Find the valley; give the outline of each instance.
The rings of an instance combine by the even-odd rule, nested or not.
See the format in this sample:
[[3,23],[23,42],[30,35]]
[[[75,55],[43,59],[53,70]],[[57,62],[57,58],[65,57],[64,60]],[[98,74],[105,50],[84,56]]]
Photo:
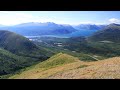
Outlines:
[[113,23],[108,25],[97,25],[83,24],[76,26],[60,24],[52,23],[54,22],[38,23],[31,22],[27,23],[24,23],[12,26],[4,26],[0,27],[0,78],[3,79],[98,79],[113,78],[111,79],[120,78],[119,68],[120,66],[119,62],[120,58],[120,25],[118,24]]

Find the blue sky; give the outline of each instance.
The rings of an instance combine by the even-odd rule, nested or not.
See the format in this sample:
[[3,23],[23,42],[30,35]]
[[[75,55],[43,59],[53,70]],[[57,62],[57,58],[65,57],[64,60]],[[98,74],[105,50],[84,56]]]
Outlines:
[[120,23],[120,11],[0,11],[0,24],[7,25],[13,25],[22,23],[31,22],[53,22],[59,24],[68,24],[72,25],[83,24],[105,24],[116,23]]

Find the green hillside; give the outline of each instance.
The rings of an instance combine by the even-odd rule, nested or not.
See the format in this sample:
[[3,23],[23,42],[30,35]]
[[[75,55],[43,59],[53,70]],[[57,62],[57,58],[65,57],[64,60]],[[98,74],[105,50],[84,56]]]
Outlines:
[[46,49],[39,46],[39,47],[37,46],[32,42],[28,39],[22,36],[12,32],[3,30],[0,30],[0,75],[5,75],[9,74],[14,73],[19,70],[26,67],[34,64],[38,62],[40,62],[47,59],[52,55],[54,54],[50,52],[52,51],[50,51],[46,50]]
[[60,65],[69,63],[77,61],[76,60],[76,58],[67,54],[59,53],[58,54],[53,56],[47,60],[39,64],[42,64],[38,67],[43,68],[49,68],[54,67]]
[[35,44],[34,44],[30,41],[28,41],[30,40],[22,36],[12,32],[3,30],[0,30],[0,47],[1,47],[13,53],[19,54],[23,54],[24,53],[25,55],[26,51],[28,54],[28,50],[30,54],[31,52],[38,49]]
[[[38,75],[36,74],[34,73],[37,72],[38,72],[39,74],[41,74],[36,77],[39,78],[45,77],[50,75],[59,71],[60,70],[55,70],[55,71],[54,73],[54,69],[52,72],[49,72],[50,69],[58,68],[57,67],[66,65],[72,63],[79,62],[79,59],[75,57],[69,55],[67,54],[59,53],[55,55],[50,58],[49,59],[38,64],[27,68],[22,70],[23,71],[10,77],[11,78],[31,78],[33,75],[33,78],[35,78],[34,75]],[[47,74],[45,75],[41,75],[43,72],[47,72]]]
[[35,63],[35,59],[34,59],[28,57],[18,56],[6,50],[0,48],[0,75],[3,75],[13,73],[18,70],[27,66],[29,66]]

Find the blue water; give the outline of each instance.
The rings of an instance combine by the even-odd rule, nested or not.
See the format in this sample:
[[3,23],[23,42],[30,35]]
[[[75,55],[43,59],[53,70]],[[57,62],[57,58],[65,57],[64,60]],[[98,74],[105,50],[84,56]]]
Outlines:
[[64,38],[76,37],[83,36],[89,36],[96,32],[97,31],[99,30],[80,30],[69,34],[64,34],[60,35],[62,34],[58,35],[47,35],[33,36],[26,36],[27,38],[38,37],[51,37]]
[[82,36],[89,36],[96,32],[97,31],[99,30],[80,30],[75,32],[74,32],[70,34],[68,34],[69,37],[73,37]]

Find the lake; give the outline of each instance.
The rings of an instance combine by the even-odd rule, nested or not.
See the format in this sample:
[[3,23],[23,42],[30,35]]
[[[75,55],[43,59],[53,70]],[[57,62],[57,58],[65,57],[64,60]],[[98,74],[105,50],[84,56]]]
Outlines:
[[89,36],[96,32],[97,31],[99,30],[87,30],[81,29],[81,30],[68,34],[64,34],[50,35],[46,35],[32,36],[24,36],[28,38],[41,37],[51,37],[64,38],[76,37],[83,36]]

